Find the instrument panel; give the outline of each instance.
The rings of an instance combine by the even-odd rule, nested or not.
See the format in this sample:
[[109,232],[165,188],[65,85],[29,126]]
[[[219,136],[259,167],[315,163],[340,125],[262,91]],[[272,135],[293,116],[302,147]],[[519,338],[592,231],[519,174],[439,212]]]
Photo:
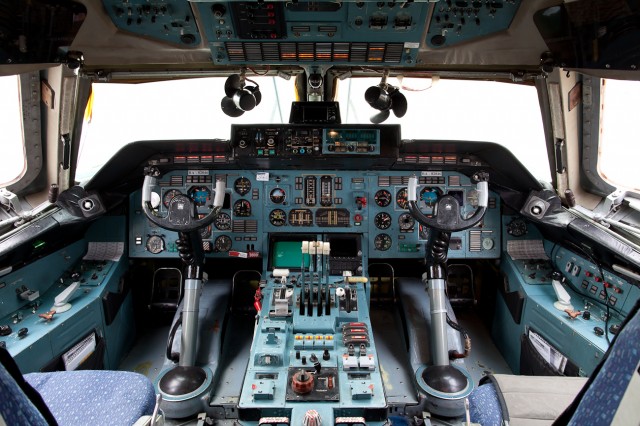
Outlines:
[[[161,177],[154,190],[159,200],[157,207],[161,214],[165,213],[170,199],[178,194],[186,194],[194,201],[198,215],[206,215],[211,207],[216,179],[223,179],[226,183],[225,201],[221,213],[210,226],[201,230],[204,251],[208,257],[226,257],[231,254],[242,257],[263,256],[268,247],[268,234],[273,233],[354,233],[362,235],[362,253],[372,259],[400,257],[419,258],[424,256],[424,244],[431,230],[416,223],[409,213],[407,203],[407,189],[409,177],[418,176],[419,205],[426,215],[434,215],[437,197],[444,194],[451,194],[460,202],[462,215],[472,215],[478,203],[478,192],[467,176],[453,171],[392,172],[388,171],[270,170],[175,170]],[[500,254],[500,230],[499,197],[491,192],[487,213],[479,226],[451,235],[449,258],[498,258]],[[136,191],[131,197],[130,221],[131,227],[129,251],[132,258],[157,257],[177,257],[176,245],[177,234],[155,226],[141,212],[141,191]]]

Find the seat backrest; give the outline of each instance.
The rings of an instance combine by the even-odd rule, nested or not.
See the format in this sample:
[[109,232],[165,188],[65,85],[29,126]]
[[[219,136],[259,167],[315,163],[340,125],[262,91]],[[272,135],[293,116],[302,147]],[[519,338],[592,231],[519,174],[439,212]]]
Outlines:
[[0,348],[0,396],[0,416],[6,425],[40,425],[45,426],[49,424],[57,424],[40,396],[29,384],[25,382],[17,366],[9,354],[4,348]]
[[604,362],[599,371],[595,372],[589,385],[585,387],[573,414],[568,423],[570,425],[584,425],[637,424],[640,418],[640,408],[638,404],[638,397],[640,390],[640,372],[638,371],[640,363],[640,315],[638,311],[639,304],[636,304],[622,329],[615,339]]

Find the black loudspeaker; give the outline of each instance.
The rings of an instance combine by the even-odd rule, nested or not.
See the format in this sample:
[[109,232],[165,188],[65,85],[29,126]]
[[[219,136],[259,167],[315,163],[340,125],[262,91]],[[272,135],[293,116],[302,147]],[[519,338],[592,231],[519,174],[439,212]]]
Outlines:
[[226,80],[224,88],[226,96],[222,99],[221,104],[222,111],[227,115],[231,117],[239,117],[247,111],[254,109],[261,101],[261,93],[257,84],[254,86],[245,86],[245,80],[244,76],[237,74],[233,74]]

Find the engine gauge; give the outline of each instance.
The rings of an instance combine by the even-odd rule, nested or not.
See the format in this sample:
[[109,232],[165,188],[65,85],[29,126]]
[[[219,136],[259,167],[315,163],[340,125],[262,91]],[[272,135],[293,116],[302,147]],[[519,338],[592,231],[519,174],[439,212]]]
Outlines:
[[243,196],[247,194],[251,189],[251,182],[248,178],[244,177],[239,177],[241,178],[236,179],[234,183],[234,189],[239,195]]
[[206,205],[209,200],[211,196],[211,191],[208,187],[204,186],[195,186],[190,188],[188,192],[189,197],[193,200],[196,206],[202,206]]
[[226,235],[222,235],[218,237],[217,237],[214,243],[215,250],[218,252],[227,252],[231,249],[232,245],[232,241],[231,238]]
[[236,217],[247,217],[251,216],[251,203],[248,201],[244,199],[240,199],[235,202],[233,207],[233,211]]
[[385,207],[389,205],[391,203],[392,197],[390,192],[386,190],[383,189],[376,192],[374,196],[374,200],[375,204],[381,207]]
[[167,209],[170,203],[170,202],[175,196],[183,194],[178,190],[176,189],[172,189],[167,191],[166,191],[163,196],[163,204]]
[[270,200],[275,204],[281,204],[285,201],[286,195],[285,191],[281,188],[275,188],[270,192],[269,196]]
[[291,226],[309,226],[313,225],[313,214],[311,210],[307,209],[294,209],[289,212],[288,221]]
[[147,240],[146,244],[146,248],[150,253],[154,254],[158,254],[162,252],[165,248],[165,244],[164,240],[161,236],[155,235],[151,235]]
[[231,219],[229,215],[226,213],[222,212],[218,214],[218,215],[214,220],[214,226],[219,230],[227,230],[231,229]]
[[374,223],[377,228],[382,230],[387,229],[391,226],[392,219],[390,215],[385,212],[381,212],[376,215],[374,219]]
[[282,226],[286,224],[287,217],[285,211],[284,211],[280,209],[275,209],[270,212],[269,217],[269,222],[274,226],[278,226],[278,227]]
[[399,226],[400,230],[405,232],[413,230],[415,225],[415,219],[408,213],[404,213],[398,218]]
[[382,251],[386,251],[390,249],[392,244],[392,240],[390,236],[387,234],[382,233],[384,234],[378,234],[374,239],[374,246],[376,250]]
[[396,200],[397,206],[401,209],[407,209],[408,207],[408,193],[407,188],[402,188],[397,192],[396,196]]

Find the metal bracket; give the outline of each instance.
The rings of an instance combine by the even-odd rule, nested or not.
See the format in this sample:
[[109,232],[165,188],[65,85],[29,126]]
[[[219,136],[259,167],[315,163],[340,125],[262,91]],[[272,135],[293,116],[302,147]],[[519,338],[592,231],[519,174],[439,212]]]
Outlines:
[[5,188],[0,188],[0,203],[9,211],[13,210],[14,213],[19,216],[22,216],[24,212],[21,204],[18,198],[18,196]]

